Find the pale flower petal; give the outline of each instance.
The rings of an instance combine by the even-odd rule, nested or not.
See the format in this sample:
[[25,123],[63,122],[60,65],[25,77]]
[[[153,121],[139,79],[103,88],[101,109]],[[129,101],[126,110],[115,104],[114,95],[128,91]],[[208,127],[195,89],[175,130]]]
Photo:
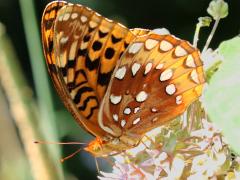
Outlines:
[[220,136],[217,136],[213,137],[213,143],[214,143],[213,147],[216,152],[219,152],[223,147],[223,146]]
[[183,155],[177,154],[173,160],[173,161],[170,173],[171,173],[171,177],[175,179],[176,179],[180,178],[183,172],[185,165],[184,157],[182,156]]

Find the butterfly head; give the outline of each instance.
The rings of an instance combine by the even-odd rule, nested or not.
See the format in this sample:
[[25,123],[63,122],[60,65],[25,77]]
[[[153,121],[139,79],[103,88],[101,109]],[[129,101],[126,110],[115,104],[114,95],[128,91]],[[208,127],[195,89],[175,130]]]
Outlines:
[[112,148],[110,148],[109,144],[112,144],[111,141],[104,141],[100,138],[97,137],[97,138],[90,142],[87,147],[84,148],[84,150],[90,153],[95,157],[101,157],[109,155],[112,151]]
[[131,137],[124,135],[123,135],[119,138],[112,138],[106,139],[104,140],[98,137],[94,140],[89,143],[87,147],[84,148],[84,150],[90,153],[95,157],[105,157],[111,155],[115,155],[120,153],[130,148],[136,147],[139,144],[141,137]]
[[100,138],[96,138],[96,139],[90,142],[87,147],[84,148],[84,150],[90,153],[95,157],[104,157],[109,155],[113,155],[118,153],[121,152],[119,149],[124,150],[124,149],[128,149],[128,145],[127,147],[126,144],[122,143],[118,138],[114,138],[110,140],[107,140],[105,141]]
[[88,152],[89,152],[94,155],[101,153],[102,148],[102,144],[103,142],[100,138],[96,138],[96,139],[90,142],[87,147],[83,148]]

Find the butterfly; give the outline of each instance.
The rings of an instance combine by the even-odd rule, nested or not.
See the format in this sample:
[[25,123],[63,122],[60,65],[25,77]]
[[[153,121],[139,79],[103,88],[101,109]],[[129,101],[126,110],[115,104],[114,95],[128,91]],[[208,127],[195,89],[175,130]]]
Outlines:
[[80,126],[96,138],[88,144],[85,150],[97,157],[102,157],[121,152],[137,146],[146,132],[158,127],[182,114],[191,103],[197,99],[201,95],[204,82],[203,64],[200,58],[199,51],[186,41],[179,39],[172,35],[168,34],[161,34],[156,31],[138,28],[134,29],[129,29],[121,24],[104,17],[87,7],[77,4],[73,4],[62,1],[53,1],[47,5],[43,14],[41,24],[43,48],[49,73],[58,94],[66,107],[71,113]]

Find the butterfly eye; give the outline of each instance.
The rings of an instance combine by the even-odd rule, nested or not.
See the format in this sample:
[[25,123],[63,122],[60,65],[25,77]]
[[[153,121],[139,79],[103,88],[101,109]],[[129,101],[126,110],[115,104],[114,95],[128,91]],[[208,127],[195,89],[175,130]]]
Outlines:
[[95,146],[94,148],[93,146],[93,151],[98,152],[102,149],[101,148],[100,146]]

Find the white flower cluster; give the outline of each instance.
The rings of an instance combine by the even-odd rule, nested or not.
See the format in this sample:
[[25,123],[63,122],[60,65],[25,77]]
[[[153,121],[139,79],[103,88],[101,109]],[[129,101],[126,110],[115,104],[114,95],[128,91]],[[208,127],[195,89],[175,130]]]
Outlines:
[[[167,180],[188,179],[186,180],[222,179],[229,180],[240,179],[240,164],[239,157],[233,157],[229,147],[223,142],[221,133],[213,124],[205,119],[201,119],[199,123],[184,125],[183,120],[175,120],[162,128],[157,128],[150,132],[144,137],[142,142],[139,146],[128,151],[123,154],[114,157],[115,159],[115,164],[111,173],[101,172],[100,180],[109,180],[113,179],[120,180],[132,180],[141,179],[152,180],[156,179]],[[189,129],[190,125],[192,129]]]
[[[101,180],[136,180],[140,179],[153,180],[157,179],[164,180],[215,180],[219,179],[223,180],[240,180],[240,157],[238,157],[231,151],[229,146],[224,141],[220,131],[215,127],[213,123],[208,121],[205,111],[202,109],[200,101],[198,100],[190,106],[181,119],[177,119],[161,127],[155,129],[147,134],[143,139],[139,146],[127,151],[123,154],[114,157],[115,159],[115,164],[112,173],[99,172],[102,174],[98,177]],[[220,19],[225,18],[228,14],[228,4],[222,0],[212,0],[207,10],[215,21],[213,28],[202,51],[201,56],[204,61],[204,69],[207,70],[207,80],[209,83],[211,77],[215,72],[223,59],[219,54],[217,50],[214,51],[208,47],[215,32]],[[201,17],[198,24],[197,24],[193,43],[194,47],[197,47],[200,29],[203,27],[209,26],[211,22],[211,17]]]

